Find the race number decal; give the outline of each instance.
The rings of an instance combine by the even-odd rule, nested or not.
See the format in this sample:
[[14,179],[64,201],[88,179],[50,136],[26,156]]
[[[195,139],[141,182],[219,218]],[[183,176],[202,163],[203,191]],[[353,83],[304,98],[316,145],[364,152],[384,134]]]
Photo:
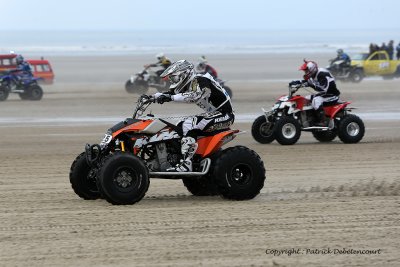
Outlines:
[[108,134],[105,134],[104,138],[103,139],[100,144],[100,147],[104,148],[102,147],[104,147],[111,142],[112,138],[112,135]]
[[383,62],[379,64],[379,69],[385,69],[389,68],[389,62]]

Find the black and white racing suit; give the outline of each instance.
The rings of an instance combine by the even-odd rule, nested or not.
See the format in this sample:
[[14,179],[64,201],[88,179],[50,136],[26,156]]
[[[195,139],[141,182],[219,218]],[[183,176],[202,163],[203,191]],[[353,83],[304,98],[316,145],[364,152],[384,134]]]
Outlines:
[[234,122],[234,113],[229,95],[226,92],[213,78],[210,74],[207,73],[203,75],[196,75],[192,81],[187,85],[187,89],[184,93],[176,94],[171,96],[172,100],[178,102],[194,103],[206,112],[205,113],[185,119],[182,123],[183,136],[191,136],[195,138],[202,132],[207,132],[227,128]]
[[317,94],[306,96],[306,98],[312,101],[312,105],[315,110],[322,108],[323,103],[334,103],[338,101],[340,93],[336,86],[335,80],[331,74],[328,70],[322,68],[318,68],[318,72],[316,74],[314,78],[311,78],[303,83],[306,86],[312,87],[315,91],[319,92]]
[[189,117],[181,121],[178,125],[181,125],[183,134],[181,150],[183,157],[183,162],[172,170],[176,171],[191,171],[192,167],[191,160],[197,149],[197,145],[196,138],[203,132],[209,132],[229,128],[229,126],[233,124],[235,117],[230,98],[226,91],[222,88],[220,84],[216,82],[210,74],[207,73],[202,75],[196,75],[193,79],[187,86],[186,90],[182,93],[171,95],[172,101],[179,102],[194,103],[205,111],[205,113]]

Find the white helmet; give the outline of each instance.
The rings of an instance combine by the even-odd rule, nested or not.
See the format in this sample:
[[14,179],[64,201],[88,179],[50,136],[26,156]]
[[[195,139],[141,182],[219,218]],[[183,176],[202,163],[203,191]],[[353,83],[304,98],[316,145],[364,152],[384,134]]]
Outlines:
[[304,59],[304,64],[301,65],[299,69],[300,70],[304,71],[305,73],[303,77],[307,82],[310,78],[314,78],[314,77],[318,71],[318,66],[316,62],[312,61],[308,61]]
[[202,62],[199,62],[196,66],[196,72],[199,73],[204,73],[206,70],[206,64]]
[[156,59],[160,61],[165,57],[164,53],[160,53],[156,54]]
[[199,56],[199,63],[204,63],[204,64],[208,62],[205,56],[203,54],[200,58]]
[[22,64],[20,63],[24,62],[24,59],[22,55],[17,55],[15,59],[16,59],[16,63],[18,64]]
[[175,62],[164,71],[160,76],[162,78],[168,78],[168,79],[171,83],[170,89],[174,91],[175,94],[181,93],[183,92],[185,87],[188,83],[192,81],[195,75],[194,68],[193,64],[185,60],[180,60]]
[[199,73],[204,73],[206,70],[207,59],[206,58],[203,54],[200,58],[199,56],[199,61],[197,65],[196,66],[196,71]]

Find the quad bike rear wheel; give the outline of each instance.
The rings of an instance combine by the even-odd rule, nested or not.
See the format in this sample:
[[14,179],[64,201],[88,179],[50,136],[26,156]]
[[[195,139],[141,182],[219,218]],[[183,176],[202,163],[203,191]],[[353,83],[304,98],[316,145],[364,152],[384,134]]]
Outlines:
[[109,202],[115,205],[119,205],[134,204],[142,199],[147,191],[150,183],[148,170],[144,162],[140,158],[128,153],[118,152],[105,159],[104,163],[100,169],[98,177],[98,183],[101,187],[104,198]]
[[201,177],[183,178],[182,180],[184,185],[191,194],[195,196],[212,196],[217,195],[219,194],[217,186],[210,178],[209,176],[203,176],[205,177]]
[[210,157],[211,161],[211,166],[208,174],[204,176],[200,177],[191,177],[183,178],[182,180],[184,185],[190,193],[194,195],[195,196],[212,196],[219,195],[218,187],[212,175],[214,171],[214,170],[217,166],[215,165],[215,161],[220,155],[222,150],[219,150]]
[[218,186],[220,193],[224,198],[236,200],[247,200],[256,197],[260,192],[264,185],[265,177],[265,170],[263,162],[257,153],[244,146],[234,146],[221,151],[221,155],[215,160],[215,166],[219,166],[213,170],[213,178]]
[[292,145],[296,143],[300,137],[301,133],[300,125],[298,121],[292,117],[286,116],[284,116],[279,119],[276,123],[275,130],[274,129],[275,135],[275,137],[278,143],[282,145]]
[[18,94],[22,101],[23,100],[28,100],[30,97],[29,93],[25,92],[24,93],[20,93]]
[[147,83],[143,81],[134,81],[132,84],[131,80],[127,80],[127,81],[125,84],[125,88],[128,93],[144,94],[146,94],[149,88]]
[[334,140],[337,136],[337,132],[336,131],[332,131],[328,130],[329,131],[313,131],[312,133],[315,139],[316,139],[321,142],[330,142]]
[[32,100],[36,101],[41,100],[43,96],[43,92],[42,88],[38,85],[31,85],[28,90],[29,99]]
[[228,94],[231,99],[233,98],[233,93],[230,87],[226,86],[223,86],[223,87]]
[[365,133],[365,127],[363,121],[357,116],[353,114],[348,114],[343,117],[340,121],[338,129],[338,135],[341,141],[345,143],[356,143],[360,141],[363,137]]
[[350,74],[350,78],[353,83],[358,83],[362,81],[364,77],[364,74],[362,70],[358,69],[356,70],[352,73]]
[[260,116],[253,122],[251,132],[254,139],[258,142],[262,144],[267,144],[273,142],[275,139],[273,123],[269,121],[268,122],[266,118],[264,115]]
[[92,169],[87,163],[86,158],[86,153],[84,152],[77,156],[77,157],[72,164],[70,170],[70,175],[69,173],[70,181],[71,185],[75,193],[80,197],[86,200],[92,200],[100,198],[100,193],[97,187],[96,182],[96,169]]

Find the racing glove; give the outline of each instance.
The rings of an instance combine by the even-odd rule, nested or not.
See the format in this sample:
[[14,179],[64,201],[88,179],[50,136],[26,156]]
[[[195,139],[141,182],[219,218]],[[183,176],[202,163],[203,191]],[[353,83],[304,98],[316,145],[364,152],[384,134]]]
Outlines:
[[306,87],[310,86],[309,82],[304,80],[303,80],[301,85],[302,87]]
[[163,104],[164,102],[168,102],[172,101],[171,95],[167,94],[163,94],[159,95],[156,99],[157,103],[159,104]]
[[294,80],[290,82],[289,85],[291,87],[296,87],[301,85],[302,83],[302,81],[300,80]]

